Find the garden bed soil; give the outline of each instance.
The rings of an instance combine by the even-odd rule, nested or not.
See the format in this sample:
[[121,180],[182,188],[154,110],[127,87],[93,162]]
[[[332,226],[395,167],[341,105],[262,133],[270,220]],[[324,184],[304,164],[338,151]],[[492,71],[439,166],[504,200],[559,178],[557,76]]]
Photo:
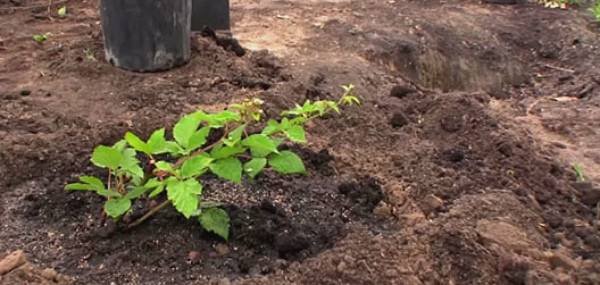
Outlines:
[[[69,16],[48,18],[44,1],[0,1],[0,195],[0,253],[23,249],[33,265],[56,270],[62,278],[40,278],[43,271],[31,266],[33,274],[0,274],[0,284],[68,284],[146,284],[598,284],[600,237],[596,205],[600,201],[598,135],[599,104],[597,58],[597,29],[580,12],[549,10],[533,5],[495,6],[478,3],[379,1],[232,1],[235,33],[246,52],[234,40],[207,33],[193,37],[192,62],[180,68],[161,73],[139,74],[119,70],[104,62],[96,1],[68,1]],[[103,175],[88,160],[94,145],[115,143],[129,129],[146,137],[153,129],[171,125],[183,114],[199,108],[216,111],[245,98],[258,97],[265,101],[266,117],[276,117],[283,110],[307,99],[335,99],[341,94],[340,84],[355,83],[362,105],[308,124],[308,145],[287,145],[300,154],[309,169],[306,176],[283,177],[268,172],[255,180],[236,185],[210,177],[204,181],[206,199],[222,201],[232,220],[231,239],[227,244],[169,208],[130,231],[102,218],[102,200],[89,193],[68,193],[62,188],[81,174]],[[583,163],[588,181],[578,183],[572,164]],[[49,32],[53,33],[44,45],[31,41],[31,34]],[[134,206],[138,212],[151,206],[142,200]],[[251,17],[264,17],[261,23]]]

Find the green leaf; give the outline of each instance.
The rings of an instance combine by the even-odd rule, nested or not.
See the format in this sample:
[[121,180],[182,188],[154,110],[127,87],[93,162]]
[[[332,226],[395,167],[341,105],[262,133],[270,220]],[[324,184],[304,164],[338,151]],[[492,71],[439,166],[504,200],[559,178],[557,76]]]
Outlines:
[[67,7],[65,6],[61,6],[63,7],[60,7],[57,11],[58,16],[61,17],[65,17],[67,14]]
[[299,125],[296,125],[292,126],[286,130],[284,132],[291,141],[299,143],[304,143],[308,142],[306,140],[305,131],[303,127]]
[[225,145],[229,146],[233,146],[239,142],[240,141],[246,127],[246,124],[243,124],[228,134],[228,136],[226,140],[224,140]]
[[226,110],[215,114],[209,115],[205,117],[210,127],[221,127],[227,124],[227,123],[236,122],[241,120],[241,116],[239,113]]
[[137,136],[131,132],[127,132],[125,136],[125,139],[130,146],[134,149],[138,151],[142,152],[146,154],[151,154],[152,150],[149,145],[148,145],[142,140]]
[[261,133],[268,136],[273,134],[281,130],[280,125],[278,122],[272,119],[271,119],[267,122],[267,126],[263,129]]
[[118,150],[111,147],[101,145],[101,146],[96,147],[92,155],[92,160],[91,158],[92,163],[99,167],[113,169],[111,170],[116,170],[119,166],[123,160],[123,156]]
[[230,220],[229,216],[225,210],[217,208],[210,208],[201,212],[201,213],[198,219],[204,229],[210,232],[214,233],[218,235],[227,241],[229,237]]
[[167,146],[166,145],[167,143],[165,139],[165,130],[166,129],[162,128],[161,129],[154,131],[150,137],[147,142],[147,144],[152,154],[161,154],[167,152],[168,152]]
[[96,190],[100,190],[105,189],[105,186],[102,180],[96,177],[92,176],[82,176],[78,179],[83,182],[90,185],[94,186],[94,187]]
[[128,144],[126,140],[122,139],[123,140],[120,140],[113,145],[112,148],[122,153],[127,147]]
[[256,177],[265,167],[267,163],[267,159],[265,158],[255,158],[245,163],[243,168],[247,175],[251,177],[252,178]]
[[72,191],[94,191],[99,195],[108,198],[118,197],[122,197],[122,195],[115,191],[105,189],[103,182],[99,179],[95,177],[89,176],[83,176],[79,179],[84,183],[75,183],[69,184],[65,186],[65,190]]
[[136,187],[135,187],[125,195],[125,198],[128,199],[137,199],[149,190],[148,188],[142,186],[138,186]]
[[171,201],[175,208],[187,218],[189,218],[197,211],[199,202],[199,196],[202,192],[202,186],[199,182],[194,179],[189,179],[184,181],[174,180],[169,181],[167,187],[167,191],[168,199]]
[[236,183],[241,183],[242,164],[237,158],[233,157],[228,157],[230,158],[221,159],[214,162],[210,165],[210,168],[213,173],[222,178]]
[[131,200],[124,198],[118,198],[116,199],[111,199],[107,201],[104,205],[104,210],[108,216],[112,217],[113,218],[118,218],[127,212],[131,207]]
[[123,158],[119,166],[123,170],[130,176],[133,177],[143,178],[144,174],[143,168],[139,165],[139,161],[136,157],[136,153],[134,149],[129,148],[122,151]]
[[131,177],[130,183],[131,185],[129,186],[136,186],[134,187],[141,186],[142,186],[143,181],[142,181],[144,177],[141,177],[133,175]]
[[121,198],[122,196],[121,194],[115,191],[111,190],[97,190],[96,192],[97,194],[106,198]]
[[270,154],[270,153],[277,152],[277,146],[275,142],[267,136],[262,134],[255,134],[248,137],[242,141],[242,145],[246,146],[250,148],[253,156],[256,157],[264,157]]
[[291,174],[304,173],[306,172],[305,167],[300,157],[296,154],[290,151],[283,151],[278,154],[273,154],[269,159],[269,165],[276,171],[283,174]]
[[163,182],[157,178],[152,178],[148,180],[144,185],[145,188],[150,189],[155,188],[162,184],[163,184]]
[[177,143],[172,141],[167,141],[165,145],[165,150],[174,156],[181,155],[185,153],[184,149]]
[[577,182],[585,182],[586,180],[584,171],[583,166],[579,164],[575,164],[574,166],[573,164],[573,168],[576,174],[577,179]]
[[169,163],[164,161],[159,161],[155,163],[155,166],[158,170],[170,173],[174,173],[175,171],[172,165],[172,164]]
[[160,184],[154,187],[154,190],[150,193],[148,197],[151,198],[153,198],[157,196],[163,192],[165,188],[165,184],[163,183]]
[[247,149],[244,147],[239,145],[231,146],[222,146],[222,145],[216,147],[212,149],[211,154],[210,154],[212,158],[217,159],[221,159],[233,156],[237,154],[244,153]]
[[38,43],[44,43],[48,38],[47,34],[36,34],[32,36],[33,40],[37,42]]
[[187,149],[189,145],[190,139],[195,133],[201,122],[199,116],[195,113],[184,116],[176,125],[173,130],[173,135],[178,144],[185,149]]
[[193,177],[203,174],[207,170],[209,166],[214,160],[213,158],[201,155],[186,160],[182,166],[182,176],[186,178]]
[[84,183],[70,183],[72,184],[68,184],[65,186],[65,190],[72,191],[97,191],[97,188],[93,185],[88,184]]
[[193,151],[198,148],[202,146],[207,142],[207,138],[210,132],[210,128],[208,127],[203,127],[198,131],[196,132],[190,137],[188,145],[186,149],[189,152]]

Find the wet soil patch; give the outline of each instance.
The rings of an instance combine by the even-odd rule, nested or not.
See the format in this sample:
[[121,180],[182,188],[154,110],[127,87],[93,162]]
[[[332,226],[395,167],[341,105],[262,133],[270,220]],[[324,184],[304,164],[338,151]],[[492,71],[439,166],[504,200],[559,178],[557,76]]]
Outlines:
[[[64,179],[32,181],[17,187],[18,191],[10,193],[6,202],[11,204],[7,212],[30,230],[28,236],[21,236],[19,241],[41,246],[45,249],[34,253],[35,257],[86,283],[100,283],[106,280],[118,280],[122,282],[149,282],[157,279],[172,282],[185,282],[199,276],[214,278],[269,274],[287,267],[290,263],[303,260],[333,246],[335,242],[345,236],[345,225],[350,222],[372,225],[382,224],[370,214],[375,206],[383,197],[380,187],[370,178],[356,182],[337,182],[314,171],[310,177],[281,177],[269,172],[255,182],[246,182],[240,186],[225,184],[211,177],[205,181],[206,199],[224,201],[231,218],[231,239],[227,245],[211,234],[204,232],[196,221],[187,221],[172,209],[164,210],[141,226],[130,230],[125,230],[102,217],[102,200],[88,193],[67,193],[62,190]],[[47,240],[42,234],[51,235],[51,246],[44,245]],[[198,255],[192,263],[188,257],[191,253]],[[16,228],[3,233],[10,235]],[[142,203],[141,208],[148,208]]]

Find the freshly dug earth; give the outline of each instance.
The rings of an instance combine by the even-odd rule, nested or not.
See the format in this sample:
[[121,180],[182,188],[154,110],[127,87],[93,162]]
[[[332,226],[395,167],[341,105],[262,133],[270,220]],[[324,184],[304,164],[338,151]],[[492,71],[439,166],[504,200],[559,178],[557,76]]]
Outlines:
[[[468,3],[415,3],[396,1],[310,1],[303,2],[233,1],[241,42],[252,49],[262,45],[245,29],[252,27],[255,33],[286,33],[287,28],[275,29],[280,21],[296,21],[295,30],[307,32],[303,38],[291,37],[291,45],[279,45],[285,34],[270,42],[280,59],[265,51],[250,51],[243,56],[229,40],[195,37],[192,61],[184,67],[164,73],[136,74],[118,70],[104,62],[95,2],[69,2],[69,17],[48,19],[44,1],[0,1],[2,20],[0,43],[0,215],[0,253],[23,249],[33,263],[73,278],[76,284],[600,284],[600,236],[595,205],[600,201],[596,172],[588,172],[589,182],[579,182],[564,158],[570,153],[587,153],[586,169],[595,169],[596,122],[582,127],[575,115],[565,116],[557,128],[558,117],[544,117],[544,108],[554,108],[557,114],[573,112],[590,119],[599,114],[594,65],[573,73],[561,63],[579,64],[598,58],[596,28],[585,26],[580,14],[551,11],[534,6],[500,8]],[[339,84],[354,83],[364,104],[308,125],[308,145],[288,145],[303,157],[310,175],[281,177],[271,172],[237,186],[211,177],[204,181],[207,199],[223,201],[232,219],[231,241],[226,244],[169,208],[137,228],[126,231],[101,216],[101,200],[88,193],[66,193],[62,187],[81,174],[103,175],[88,162],[94,145],[115,143],[128,129],[147,136],[155,128],[172,125],[181,115],[194,109],[221,110],[230,103],[255,96],[264,100],[267,117],[276,117],[281,111],[307,99],[334,99],[340,95]],[[576,91],[578,106],[556,105],[555,87],[571,90],[568,85],[593,89]],[[539,25],[544,44],[522,45],[520,39],[534,37],[519,29],[551,20],[563,26]],[[41,45],[30,40],[32,34],[53,32],[49,41]],[[573,41],[567,41],[574,29],[585,45],[569,53]],[[485,37],[500,34],[513,41],[488,42]],[[12,284],[50,284],[23,277]],[[247,15],[266,17],[256,28]],[[482,49],[474,57],[462,43]],[[446,8],[451,12],[445,21],[435,18]],[[42,5],[40,9],[8,9],[17,6]],[[556,43],[557,54],[545,49],[549,42]],[[141,200],[135,210],[142,211],[150,205]],[[404,26],[394,25],[401,10]],[[443,81],[453,70],[460,75]],[[414,21],[421,16],[429,25]],[[546,52],[531,54],[532,47]],[[532,73],[543,75],[531,81]],[[559,136],[552,130],[565,130]]]

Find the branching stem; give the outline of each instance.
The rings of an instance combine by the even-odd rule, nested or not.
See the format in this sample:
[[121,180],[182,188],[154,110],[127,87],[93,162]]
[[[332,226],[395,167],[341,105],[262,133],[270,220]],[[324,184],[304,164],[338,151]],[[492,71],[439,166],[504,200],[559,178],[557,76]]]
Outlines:
[[[177,169],[187,160],[203,153],[209,150],[215,146],[220,143],[227,137],[229,128],[226,125],[224,128],[224,133],[222,137],[218,140],[213,143],[198,150],[187,156],[181,158],[174,164],[174,168]],[[168,199],[162,203],[156,206],[150,210],[143,216],[127,226],[129,229],[135,227],[139,225],[164,208],[171,204],[171,203]]]
[[167,200],[162,203],[156,206],[149,211],[143,216],[135,221],[133,223],[129,224],[127,228],[130,229],[139,225],[145,221],[164,208],[171,204],[172,203],[168,200]]

